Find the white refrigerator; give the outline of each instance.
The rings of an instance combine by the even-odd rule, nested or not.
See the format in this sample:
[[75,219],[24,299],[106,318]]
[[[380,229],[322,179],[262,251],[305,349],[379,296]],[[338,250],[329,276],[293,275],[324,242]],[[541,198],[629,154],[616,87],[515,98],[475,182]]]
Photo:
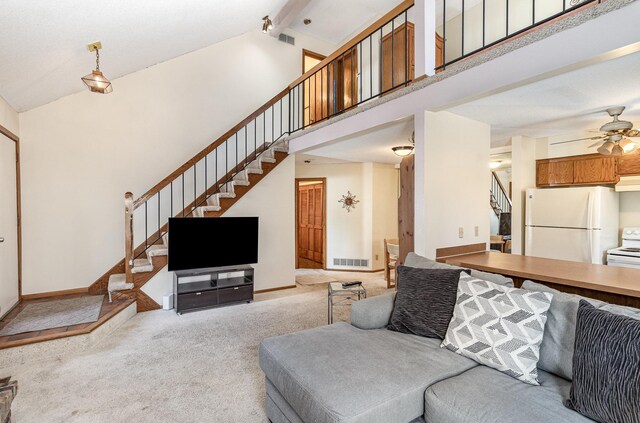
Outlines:
[[618,195],[613,188],[599,187],[573,187],[567,188],[529,189],[526,193],[525,246],[525,255],[598,264],[604,264],[607,250],[618,246],[619,217],[619,202]]

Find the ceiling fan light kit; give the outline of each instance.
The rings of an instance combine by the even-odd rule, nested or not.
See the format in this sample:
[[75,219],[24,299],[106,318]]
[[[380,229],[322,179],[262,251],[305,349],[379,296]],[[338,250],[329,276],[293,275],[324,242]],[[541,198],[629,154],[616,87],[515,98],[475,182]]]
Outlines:
[[560,142],[554,144],[561,144],[585,140],[599,140],[587,148],[592,148],[602,143],[597,149],[599,154],[611,156],[618,156],[630,153],[638,149],[640,141],[632,140],[626,137],[636,137],[640,136],[640,131],[633,128],[633,123],[619,119],[620,115],[624,112],[625,106],[615,106],[605,110],[614,119],[600,127],[599,131],[605,133],[600,136],[584,138]]

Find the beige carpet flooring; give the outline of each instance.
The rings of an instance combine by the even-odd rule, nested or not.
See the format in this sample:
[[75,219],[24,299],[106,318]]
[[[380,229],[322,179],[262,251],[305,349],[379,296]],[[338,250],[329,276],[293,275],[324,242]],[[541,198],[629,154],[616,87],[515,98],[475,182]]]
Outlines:
[[[124,422],[267,422],[263,409],[264,395],[264,376],[258,365],[258,344],[263,338],[294,332],[326,324],[326,285],[316,284],[310,286],[256,295],[255,303],[214,309],[177,316],[173,311],[156,311],[138,314],[113,333],[110,338],[83,353],[38,361],[25,366],[10,368],[7,363],[0,363],[0,377],[12,375],[19,382],[19,392],[14,404],[14,420],[19,423]],[[349,274],[350,280],[363,280],[370,296],[386,292],[382,274]],[[348,308],[337,313],[339,318],[348,320]]]

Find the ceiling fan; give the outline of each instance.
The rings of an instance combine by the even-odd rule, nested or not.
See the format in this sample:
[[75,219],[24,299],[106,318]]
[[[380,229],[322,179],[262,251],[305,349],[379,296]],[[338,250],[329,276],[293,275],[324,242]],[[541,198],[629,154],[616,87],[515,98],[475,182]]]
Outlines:
[[587,148],[592,148],[600,144],[597,150],[599,154],[617,156],[629,153],[640,147],[640,140],[632,140],[627,137],[640,137],[640,131],[633,128],[633,123],[618,119],[625,109],[625,106],[617,106],[606,109],[606,112],[614,119],[600,127],[599,132],[603,133],[602,135],[554,143],[554,145],[586,140],[598,140]]

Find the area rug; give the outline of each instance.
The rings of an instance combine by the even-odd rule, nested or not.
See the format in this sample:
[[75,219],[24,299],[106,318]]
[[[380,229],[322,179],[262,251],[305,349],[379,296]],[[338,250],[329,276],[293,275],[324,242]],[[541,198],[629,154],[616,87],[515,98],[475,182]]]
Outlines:
[[297,269],[295,277],[296,283],[300,285],[307,286],[319,284],[327,284],[331,282],[347,282],[356,281],[383,280],[384,275],[383,272],[372,272],[374,273],[358,272],[330,271],[319,269]]
[[25,306],[23,310],[0,331],[0,336],[5,336],[28,332],[39,331],[54,328],[94,322],[98,320],[103,302],[104,296],[100,295],[98,296],[85,296],[74,298],[56,300],[31,303]]

